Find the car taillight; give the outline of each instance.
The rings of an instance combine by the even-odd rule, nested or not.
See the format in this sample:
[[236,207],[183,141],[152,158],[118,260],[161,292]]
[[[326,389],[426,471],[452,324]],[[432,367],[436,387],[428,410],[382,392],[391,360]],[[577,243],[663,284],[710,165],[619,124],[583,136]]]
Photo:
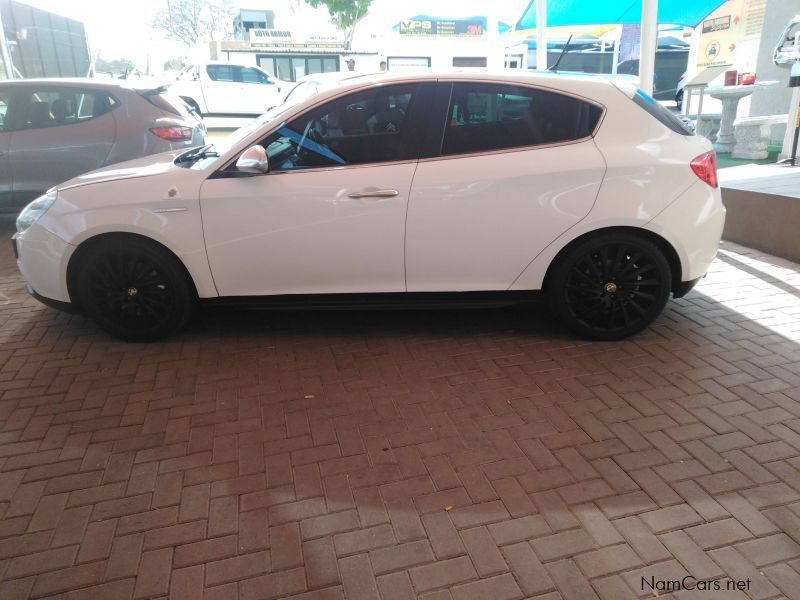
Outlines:
[[189,127],[174,126],[170,127],[155,127],[150,129],[150,132],[162,139],[170,141],[181,141],[190,140],[192,137],[192,129]]
[[697,176],[706,183],[713,188],[718,187],[717,170],[716,166],[715,153],[711,151],[699,156],[692,160],[690,164],[692,169]]

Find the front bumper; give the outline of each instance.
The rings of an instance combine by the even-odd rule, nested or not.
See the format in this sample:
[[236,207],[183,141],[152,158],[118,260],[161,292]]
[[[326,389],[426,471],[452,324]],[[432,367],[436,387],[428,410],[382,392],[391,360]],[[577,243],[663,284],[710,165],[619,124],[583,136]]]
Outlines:
[[57,310],[69,313],[76,314],[80,312],[72,303],[60,301],[45,297],[37,293],[30,284],[26,284],[26,290],[31,296],[44,305]]
[[18,267],[23,278],[38,295],[56,302],[69,303],[70,299],[67,288],[66,273],[69,260],[75,248],[47,229],[43,227],[37,222],[21,234],[14,234],[12,240]]

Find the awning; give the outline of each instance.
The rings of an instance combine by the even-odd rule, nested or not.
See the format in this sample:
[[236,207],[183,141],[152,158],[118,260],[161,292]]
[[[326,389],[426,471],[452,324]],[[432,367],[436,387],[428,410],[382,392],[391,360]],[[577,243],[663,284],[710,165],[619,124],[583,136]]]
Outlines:
[[[547,27],[575,25],[642,23],[642,0],[607,0],[596,2],[588,2],[584,0],[560,0],[549,2],[547,8]],[[688,26],[695,27],[718,7],[723,4],[725,0],[660,0],[658,7],[658,23]],[[516,25],[516,29],[536,28],[536,0],[531,0]]]

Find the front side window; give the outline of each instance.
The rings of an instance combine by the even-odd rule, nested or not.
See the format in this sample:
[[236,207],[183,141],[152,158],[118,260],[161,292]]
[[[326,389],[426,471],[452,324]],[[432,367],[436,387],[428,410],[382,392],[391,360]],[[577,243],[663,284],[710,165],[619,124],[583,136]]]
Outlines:
[[324,104],[283,125],[275,132],[262,141],[262,145],[266,148],[272,170],[290,170],[317,167],[350,165],[411,159],[416,157],[408,120],[408,113],[417,95],[417,84],[380,87],[351,94]]
[[47,127],[68,125],[83,122],[98,117],[112,110],[118,103],[116,99],[108,93],[65,88],[61,89],[36,89],[24,95],[22,105],[24,109],[22,117],[22,129],[33,129]]
[[591,136],[602,114],[602,108],[579,99],[554,92],[518,86],[484,83],[453,83],[442,149],[442,154],[453,154],[488,151],[576,140]]
[[207,65],[207,72],[212,81],[231,82],[235,81],[234,74],[234,69],[232,65]]

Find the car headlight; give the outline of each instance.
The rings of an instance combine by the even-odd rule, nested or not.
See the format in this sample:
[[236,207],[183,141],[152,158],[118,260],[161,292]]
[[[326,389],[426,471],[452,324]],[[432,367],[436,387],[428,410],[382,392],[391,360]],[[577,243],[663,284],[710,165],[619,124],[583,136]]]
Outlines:
[[25,207],[19,215],[16,221],[16,226],[17,232],[21,234],[32,226],[47,211],[57,198],[57,190],[49,190],[47,193],[37,198]]

